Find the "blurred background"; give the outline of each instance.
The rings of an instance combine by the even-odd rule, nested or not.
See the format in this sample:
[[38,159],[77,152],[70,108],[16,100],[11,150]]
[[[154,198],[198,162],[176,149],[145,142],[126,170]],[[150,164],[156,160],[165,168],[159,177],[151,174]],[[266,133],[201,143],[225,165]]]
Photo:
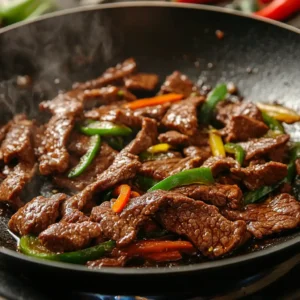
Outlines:
[[[300,0],[236,0],[232,1],[212,0],[173,0],[173,2],[188,3],[195,3],[221,6],[240,11],[250,14],[254,14],[266,17],[272,19],[289,23],[289,24],[300,28]],[[121,2],[116,0],[54,0],[0,0],[0,26],[3,27],[24,20],[33,19],[49,12],[86,5],[90,5],[102,3]]]

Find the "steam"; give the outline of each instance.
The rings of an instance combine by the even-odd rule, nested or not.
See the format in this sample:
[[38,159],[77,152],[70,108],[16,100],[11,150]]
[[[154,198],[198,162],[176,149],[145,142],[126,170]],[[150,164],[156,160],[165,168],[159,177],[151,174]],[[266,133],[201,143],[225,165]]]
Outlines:
[[[98,12],[86,12],[77,14],[68,15],[37,22],[6,32],[0,36],[0,108],[1,106],[0,117],[2,121],[7,121],[7,116],[11,116],[17,113],[24,112],[34,118],[39,116],[38,103],[43,100],[53,99],[58,92],[70,89],[74,81],[84,81],[98,76],[110,65],[118,61],[118,53],[121,49],[114,46],[117,32],[110,19]],[[19,75],[29,75],[32,79],[32,85],[26,88],[18,86],[16,82]],[[116,37],[119,45],[120,38]]]

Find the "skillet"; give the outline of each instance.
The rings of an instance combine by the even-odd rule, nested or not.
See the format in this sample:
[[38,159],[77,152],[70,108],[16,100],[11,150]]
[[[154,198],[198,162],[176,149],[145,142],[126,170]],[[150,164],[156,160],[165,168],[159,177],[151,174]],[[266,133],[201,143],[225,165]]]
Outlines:
[[[142,71],[158,73],[161,79],[176,69],[186,74],[198,84],[214,85],[219,82],[233,81],[248,101],[276,101],[298,110],[300,106],[300,31],[280,23],[245,16],[222,9],[197,5],[188,5],[154,2],[150,3],[134,2],[135,3],[108,4],[56,13],[33,22],[26,22],[0,30],[0,118],[2,122],[7,121],[14,113],[25,112],[32,118],[44,119],[36,109],[38,102],[55,96],[59,90],[69,88],[74,81],[83,81],[97,76],[108,67],[128,57],[134,57]],[[214,289],[221,282],[226,285],[264,269],[276,266],[289,258],[293,266],[299,262],[300,232],[294,232],[272,238],[259,245],[259,251],[250,251],[219,260],[172,268],[150,268],[146,269],[104,268],[100,270],[91,270],[81,266],[39,260],[24,256],[14,251],[15,243],[7,231],[7,215],[9,211],[4,205],[0,210],[0,262],[45,285],[69,287],[75,289],[105,293],[134,294],[164,294],[189,295]],[[21,89],[16,86],[16,76],[21,75],[31,75],[33,83],[30,88]],[[299,129],[295,126],[290,128],[294,140],[300,140]],[[219,29],[225,33],[224,39],[218,40],[214,32]],[[38,185],[36,190],[27,191],[26,198],[31,199],[38,191]]]

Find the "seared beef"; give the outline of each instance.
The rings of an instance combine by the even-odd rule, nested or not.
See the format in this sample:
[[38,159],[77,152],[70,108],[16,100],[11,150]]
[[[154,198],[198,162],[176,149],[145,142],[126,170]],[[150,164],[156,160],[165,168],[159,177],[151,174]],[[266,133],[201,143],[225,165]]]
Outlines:
[[200,104],[204,102],[204,97],[193,97],[186,99],[172,105],[162,120],[162,124],[169,129],[177,130],[182,133],[191,136],[197,132],[198,125],[197,112],[197,108]]
[[189,137],[176,131],[168,131],[164,133],[163,133],[158,136],[159,141],[162,143],[167,143],[173,146],[183,146],[187,145],[189,141]]
[[39,234],[39,239],[43,245],[52,251],[58,252],[73,251],[81,249],[89,245],[89,244],[93,238],[98,238],[101,234],[101,230],[99,224],[93,222],[86,221],[79,223],[69,223],[63,222],[57,223],[52,225]]
[[70,153],[75,154],[75,155],[80,157],[84,155],[87,151],[88,150],[90,137],[79,133],[77,131],[73,131],[71,134],[70,138],[70,142],[67,148]]
[[139,229],[151,216],[156,216],[167,230],[186,236],[205,255],[211,257],[216,257],[228,253],[243,242],[247,236],[246,231],[246,224],[242,221],[238,221],[233,223],[224,218],[218,211],[216,207],[208,205],[201,201],[195,201],[178,193],[161,191],[159,190],[132,199],[120,214],[117,214],[112,211],[110,202],[105,202],[97,207],[93,208],[91,215],[91,220],[99,223],[104,236],[110,239],[116,240],[119,246],[123,246],[127,245],[134,240]]
[[189,136],[189,144],[192,146],[199,146],[197,147],[208,146],[209,144],[209,137],[207,129],[201,127],[191,136]]
[[138,73],[138,74],[131,75],[125,78],[125,86],[130,90],[141,90],[150,91],[154,90],[156,86],[158,83],[158,76],[155,74],[142,73]]
[[251,118],[255,119],[259,121],[263,121],[262,115],[260,111],[256,105],[254,103],[250,102],[241,102],[235,103],[227,101],[221,101],[217,106],[217,112],[216,119],[225,125],[229,122],[231,117],[234,116],[247,116]]
[[243,195],[241,189],[236,185],[225,185],[217,183],[213,185],[203,185],[195,184],[184,186],[178,187],[172,190],[173,191],[184,195],[190,198],[197,200],[201,200],[207,202],[216,206],[221,207],[226,206],[233,209],[237,209],[240,206]]
[[262,122],[254,119],[244,115],[235,116],[231,117],[227,125],[222,131],[222,133],[225,137],[226,142],[246,141],[251,139],[261,137],[270,129]]
[[143,156],[143,154],[140,158],[141,162],[153,161],[153,160],[157,161],[161,161],[162,162],[163,160],[177,158],[182,158],[182,154],[180,152],[176,151],[168,151],[166,152],[157,153],[149,156],[147,155]]
[[213,176],[217,176],[220,173],[231,169],[232,168],[239,168],[239,165],[237,161],[230,157],[226,157],[226,158],[215,156],[216,157],[213,156],[209,158],[203,163],[202,167],[206,167],[211,168],[211,170],[213,174]]
[[13,215],[8,224],[9,229],[16,233],[21,235],[34,234],[38,234],[47,228],[47,227],[55,222],[59,216],[59,209],[60,205],[66,198],[66,194],[56,194],[49,198],[46,198],[42,196],[37,197],[30,201],[25,206],[21,208]]
[[201,162],[203,163],[205,161],[212,155],[211,152],[210,146],[203,146],[199,147],[195,146],[190,146],[188,147],[183,149],[183,152],[186,157],[197,157],[201,158]]
[[83,174],[74,178],[67,178],[67,174],[59,175],[54,176],[54,181],[57,186],[61,187],[66,188],[73,191],[79,191],[83,189],[88,185],[92,183],[97,180],[97,175],[100,175],[104,171],[111,165],[115,158],[117,154],[117,152],[105,143],[102,143],[99,153],[93,161],[91,165],[87,168]]
[[129,58],[123,62],[119,64],[118,64],[114,67],[109,68],[99,77],[95,79],[82,83],[77,83],[73,85],[73,88],[78,89],[91,89],[100,87],[105,86],[109,84],[117,83],[123,79],[125,77],[133,73],[136,69],[136,63],[133,58]]
[[134,110],[133,113],[135,116],[148,117],[154,119],[158,121],[162,121],[161,120],[169,108],[170,107],[170,103],[164,103],[164,104],[153,106],[148,106]]
[[108,121],[119,124],[122,124],[132,128],[137,128],[141,127],[142,121],[143,118],[134,114],[134,112],[128,109],[121,109],[117,108],[119,109],[110,110],[107,114],[104,114],[100,116],[100,120],[104,121]]
[[20,162],[14,167],[10,171],[6,178],[1,182],[0,187],[0,201],[7,201],[14,205],[18,206],[22,204],[21,203],[18,198],[18,197],[22,191],[26,184],[28,184],[34,176],[36,172],[36,165],[33,163]]
[[78,210],[73,210],[71,213],[64,215],[62,219],[61,218],[61,222],[72,223],[80,223],[85,221],[89,221],[89,217],[82,212]]
[[46,127],[42,144],[39,150],[40,155],[39,160],[40,161],[39,170],[42,175],[48,175],[54,172],[64,172],[68,168],[69,160],[69,153],[67,152],[66,145],[70,134],[74,126],[76,117],[82,113],[83,108],[81,103],[75,98],[69,98],[63,95],[61,95],[51,101],[40,103],[40,108],[43,110],[49,110],[53,115]]
[[195,168],[200,166],[202,162],[200,158],[196,157],[194,158],[188,157],[183,159],[179,158],[174,158],[166,159],[162,161],[160,160],[150,161],[144,162],[142,166],[139,171],[139,174],[159,180],[161,180],[169,176],[177,173],[181,171],[190,169]]
[[255,190],[261,187],[266,186],[273,185],[280,182],[282,180],[287,176],[287,165],[281,163],[275,162],[267,162],[269,163],[253,165],[245,168],[232,168],[231,171],[233,174],[241,178],[243,182],[248,189]]
[[129,152],[129,153],[137,155],[146,150],[151,146],[155,144],[157,137],[158,134],[157,129],[157,124],[155,120],[148,118],[143,118],[142,124],[142,128],[138,133],[135,139],[128,145],[127,144],[126,148],[123,150]]
[[271,153],[281,148],[285,148],[286,145],[289,140],[289,135],[284,134],[278,136],[274,138],[266,138],[254,139],[250,141],[241,143],[240,144],[242,147],[246,152],[246,156],[245,158],[246,160],[255,159],[259,158],[270,157]]
[[0,143],[2,143],[2,142],[5,138],[8,131],[12,123],[12,121],[10,121],[4,125],[3,124],[0,128]]
[[164,93],[175,93],[182,94],[186,97],[190,96],[191,93],[196,90],[196,89],[192,81],[185,75],[177,71],[174,72],[168,76],[165,81],[161,87],[161,92]]
[[32,164],[35,161],[33,147],[31,142],[33,126],[33,122],[25,119],[17,122],[12,123],[1,146],[1,150],[3,157],[4,162],[9,163],[13,158],[17,158],[22,161]]
[[82,101],[85,109],[89,109],[100,105],[105,105],[126,100],[127,101],[132,101],[136,99],[135,95],[134,95],[127,90],[123,88],[119,88],[115,86],[107,86],[101,88],[81,91],[78,96],[77,96],[80,101]]
[[244,220],[247,224],[247,229],[257,238],[262,238],[265,236],[280,232],[297,227],[300,223],[300,204],[295,198],[288,194],[284,193],[279,195],[260,204],[251,204],[246,206],[244,210],[240,211],[232,211],[227,209],[223,211],[226,217],[232,220]]

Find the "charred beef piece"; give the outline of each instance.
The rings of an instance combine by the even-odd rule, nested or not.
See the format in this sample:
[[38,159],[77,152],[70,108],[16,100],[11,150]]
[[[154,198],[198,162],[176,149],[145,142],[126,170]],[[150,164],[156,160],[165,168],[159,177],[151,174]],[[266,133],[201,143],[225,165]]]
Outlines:
[[78,117],[83,111],[82,103],[75,98],[70,98],[64,95],[60,95],[52,101],[42,102],[40,105],[40,109],[50,111],[53,115],[49,122],[47,123],[42,144],[39,150],[39,161],[40,163],[39,168],[41,175],[48,175],[55,172],[63,173],[68,168],[69,162],[69,154],[67,151],[66,147],[69,136],[74,126],[76,117]]
[[169,176],[177,173],[182,171],[198,167],[201,165],[201,159],[197,157],[194,158],[188,157],[183,159],[179,158],[174,158],[166,159],[162,161],[160,160],[150,161],[144,162],[142,166],[139,171],[139,175],[140,174],[147,177],[151,177],[158,180],[161,180]]
[[226,206],[232,209],[239,209],[243,195],[241,189],[236,185],[225,185],[217,183],[213,185],[203,185],[195,184],[179,187],[172,190],[174,192],[182,194],[190,198],[197,200],[201,200],[208,203],[212,204],[218,207],[222,207]]
[[5,138],[2,143],[1,148],[1,152],[3,156],[4,163],[9,163],[13,158],[17,158],[20,161],[27,162],[31,164],[35,161],[34,153],[33,148],[31,140],[32,138],[33,122],[25,119],[24,120],[20,120],[11,124]]
[[89,217],[82,212],[78,210],[73,210],[72,212],[66,215],[65,214],[61,220],[62,222],[71,223],[79,223],[87,221],[89,221]]
[[105,121],[113,122],[114,123],[126,125],[126,126],[134,128],[140,128],[142,123],[143,118],[134,114],[134,112],[128,109],[121,109],[117,108],[119,109],[114,109],[109,111],[107,114],[103,114],[100,118],[100,120]]
[[175,93],[182,94],[186,97],[189,97],[192,92],[196,90],[196,89],[192,81],[185,75],[175,70],[172,74],[167,77],[165,81],[161,87],[161,93]]
[[221,215],[216,207],[208,205],[201,201],[195,201],[178,193],[161,191],[155,191],[139,197],[131,199],[129,203],[119,215],[112,211],[110,202],[105,202],[99,206],[93,208],[91,215],[91,220],[99,223],[104,236],[110,239],[116,240],[118,246],[125,246],[134,240],[139,229],[152,216],[156,216],[167,230],[187,237],[205,255],[211,257],[215,257],[223,255],[231,251],[238,246],[247,238],[246,225],[243,221],[231,222],[226,219]]
[[32,142],[32,135],[33,125],[32,121],[17,117],[11,124],[6,136],[1,146],[1,153],[2,153],[4,162],[9,163],[14,158],[18,158],[18,164],[11,168],[7,176],[0,185],[0,201],[8,201],[13,205],[19,206],[21,203],[18,198],[19,195],[27,183],[29,183],[35,174],[36,170],[35,163],[35,157]]
[[275,138],[266,138],[254,139],[250,141],[241,143],[240,144],[245,151],[246,151],[246,155],[245,159],[248,160],[262,158],[266,157],[269,158],[272,153],[273,152],[286,147],[287,142],[289,141],[290,137],[289,135],[283,134],[284,135],[280,135]]
[[203,163],[202,167],[206,167],[211,168],[211,170],[213,174],[213,176],[217,176],[220,173],[232,169],[230,168],[234,168],[238,169],[239,167],[239,165],[237,161],[230,157],[226,157],[226,158],[215,156],[213,156],[209,158]]
[[205,161],[212,155],[211,151],[210,146],[190,146],[188,147],[183,149],[183,152],[186,157],[197,157],[201,158],[201,162],[203,163]]
[[[5,124],[0,127],[0,143],[2,143],[5,138],[8,131],[12,123],[12,121],[9,121],[9,122]],[[2,155],[2,154],[0,155],[1,157]]]
[[272,234],[281,232],[289,229],[296,228],[300,223],[300,203],[291,195],[284,193],[272,198],[260,204],[251,204],[246,206],[244,210],[240,211],[233,211],[226,209],[223,212],[226,217],[232,220],[244,220],[247,224],[247,228],[255,237],[259,239]]
[[157,129],[157,124],[155,120],[148,118],[143,118],[141,131],[140,129],[134,140],[123,149],[124,151],[137,155],[144,151],[145,151],[151,146],[155,144],[157,137],[158,134]]
[[99,224],[93,222],[87,221],[79,223],[71,223],[61,222],[53,224],[47,228],[47,229],[40,233],[39,239],[43,245],[52,251],[58,252],[62,252],[73,251],[81,249],[89,245],[89,244],[93,238],[98,238],[101,234],[101,230]]
[[139,90],[150,91],[154,90],[157,85],[159,80],[157,75],[155,74],[142,73],[138,73],[138,74],[131,75],[125,78],[125,86],[130,90]]
[[171,105],[171,106],[162,120],[162,124],[169,129],[176,130],[184,134],[191,136],[197,132],[198,125],[197,112],[197,108],[200,104],[204,102],[205,98],[203,97],[192,97],[187,99]]
[[61,204],[67,197],[65,194],[56,194],[49,198],[41,196],[35,198],[29,202],[23,207],[18,210],[11,218],[8,224],[9,229],[16,233],[21,235],[34,234],[38,234],[47,228],[47,227],[55,222],[59,216],[59,208]]
[[287,176],[287,165],[281,163],[275,162],[267,162],[269,163],[253,165],[245,168],[232,168],[230,172],[241,178],[246,187],[251,190],[255,190],[261,187],[266,186],[273,185],[280,182],[282,180]]
[[54,181],[57,186],[68,189],[74,191],[79,191],[84,189],[88,185],[93,183],[97,179],[97,175],[99,175],[109,167],[113,162],[117,154],[117,152],[105,143],[102,143],[101,148],[99,153],[93,161],[91,165],[86,169],[84,173],[79,176],[72,179],[67,177],[67,174],[59,175],[54,176]]
[[235,103],[228,101],[221,101],[217,106],[217,110],[216,119],[225,125],[229,122],[231,117],[236,116],[247,116],[256,120],[259,121],[263,122],[262,114],[261,113],[257,106],[253,103],[249,102],[241,102]]
[[80,157],[84,155],[87,151],[89,147],[89,143],[90,137],[79,133],[77,131],[73,131],[70,136],[70,142],[67,147],[67,149],[70,153]]
[[109,68],[99,77],[95,79],[82,83],[77,83],[73,85],[74,90],[75,89],[91,89],[105,86],[111,84],[121,82],[124,77],[128,76],[133,73],[136,69],[136,63],[134,59],[133,58],[129,58],[114,67]]
[[188,145],[189,141],[189,137],[176,131],[168,131],[164,133],[163,133],[158,136],[158,140],[162,143],[167,143],[173,146],[184,146]]
[[162,119],[169,108],[170,107],[170,103],[164,103],[164,104],[153,106],[149,106],[133,110],[133,114],[136,116],[144,117],[148,117],[156,120],[159,121]]
[[224,135],[226,142],[247,141],[251,139],[260,137],[264,135],[269,129],[264,123],[253,118],[244,115],[235,116],[231,117],[227,125],[222,131],[222,135]]
[[[115,102],[126,101],[131,101],[136,100],[136,96],[129,92],[127,89],[114,86],[107,86],[101,88],[89,90],[80,91],[80,92],[77,97],[81,101],[82,101],[85,109],[90,109],[96,106],[103,105],[107,105],[111,104]],[[73,91],[68,92],[72,94]]]

